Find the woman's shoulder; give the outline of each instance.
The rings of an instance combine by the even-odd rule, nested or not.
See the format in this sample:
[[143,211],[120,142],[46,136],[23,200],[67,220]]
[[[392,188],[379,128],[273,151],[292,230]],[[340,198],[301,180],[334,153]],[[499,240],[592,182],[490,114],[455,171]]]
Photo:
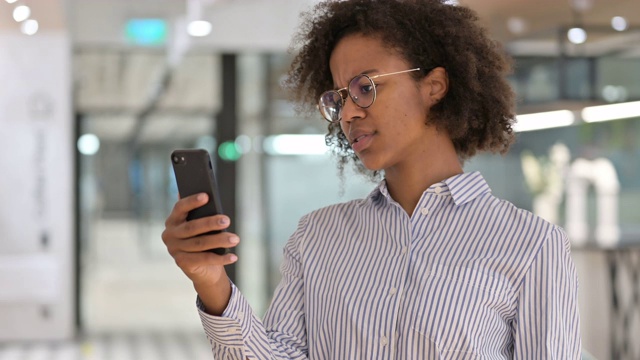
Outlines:
[[355,213],[361,210],[365,205],[367,201],[367,198],[363,198],[361,199],[355,199],[343,202],[336,203],[318,208],[306,214],[305,217],[317,220],[317,219],[338,217],[342,218],[346,215]]
[[518,244],[520,249],[525,250],[533,254],[547,241],[556,238],[566,238],[565,231],[559,226],[528,210],[518,206],[507,200],[498,197],[489,192],[478,197],[464,212],[469,212],[466,216],[475,219],[466,225],[474,227],[477,232],[484,234],[498,243]]
[[310,212],[305,215],[306,218],[317,219],[338,217],[343,218],[349,218],[364,211],[369,211],[381,204],[381,196],[382,198],[381,190],[382,187],[379,183],[369,194],[362,198],[358,198],[332,204],[318,208]]

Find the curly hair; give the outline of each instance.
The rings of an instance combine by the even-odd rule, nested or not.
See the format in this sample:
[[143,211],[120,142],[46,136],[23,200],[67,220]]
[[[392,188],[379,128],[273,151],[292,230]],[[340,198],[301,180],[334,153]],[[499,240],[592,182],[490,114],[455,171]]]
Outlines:
[[[334,88],[329,63],[330,57],[336,44],[347,35],[358,34],[379,38],[383,43],[396,51],[413,67],[419,67],[426,70],[416,73],[417,78],[426,76],[433,67],[445,67],[449,80],[449,89],[447,95],[431,109],[429,122],[440,131],[445,131],[452,140],[459,159],[463,161],[482,151],[506,153],[514,138],[512,127],[515,121],[514,94],[506,79],[511,70],[511,61],[498,44],[490,39],[486,30],[479,25],[477,14],[467,7],[449,5],[443,0],[328,0],[317,5],[311,10],[302,15],[302,24],[291,45],[300,49],[293,61],[284,85],[291,93],[304,111],[316,110],[317,100],[324,91]],[[338,157],[341,175],[345,164],[353,160],[360,172],[367,173],[357,158],[339,124],[331,123],[325,140]]]

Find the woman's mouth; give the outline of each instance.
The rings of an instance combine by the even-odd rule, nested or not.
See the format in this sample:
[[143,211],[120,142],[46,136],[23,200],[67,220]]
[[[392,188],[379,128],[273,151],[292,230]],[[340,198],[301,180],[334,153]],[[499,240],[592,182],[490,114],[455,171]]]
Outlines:
[[353,139],[353,141],[351,145],[352,149],[356,152],[360,152],[367,148],[370,144],[372,140],[374,134],[372,133],[367,133],[369,134],[364,134],[360,135]]

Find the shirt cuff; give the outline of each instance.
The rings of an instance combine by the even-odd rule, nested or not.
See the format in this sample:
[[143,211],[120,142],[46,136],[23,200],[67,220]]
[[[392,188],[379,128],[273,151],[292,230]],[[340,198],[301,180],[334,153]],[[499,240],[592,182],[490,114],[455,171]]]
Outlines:
[[208,338],[214,343],[226,347],[233,347],[237,348],[245,346],[245,339],[248,339],[251,332],[251,317],[252,311],[247,301],[233,283],[231,283],[232,289],[231,296],[227,307],[221,316],[214,316],[209,314],[204,311],[204,305],[198,296],[196,303],[204,330]]

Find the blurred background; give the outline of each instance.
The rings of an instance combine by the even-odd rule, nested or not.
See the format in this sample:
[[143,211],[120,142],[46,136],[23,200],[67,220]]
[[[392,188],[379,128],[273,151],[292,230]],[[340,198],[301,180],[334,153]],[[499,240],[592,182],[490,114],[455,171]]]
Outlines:
[[[375,185],[348,170],[342,180],[323,142],[326,126],[319,116],[298,116],[280,85],[292,58],[290,40],[300,22],[299,14],[318,1],[307,0],[0,0],[0,359],[211,359],[211,353],[195,308],[195,291],[165,250],[159,234],[178,195],[168,155],[176,148],[205,148],[213,154],[224,207],[243,241],[237,250],[240,261],[228,271],[261,316],[278,281],[282,248],[302,214],[325,205],[367,195]],[[639,0],[460,0],[461,4],[475,9],[490,33],[514,59],[515,70],[509,79],[518,96],[518,140],[508,155],[481,155],[466,164],[465,171],[481,170],[495,194],[566,228],[573,243],[572,253],[579,272],[584,359],[640,359],[640,8]]]

